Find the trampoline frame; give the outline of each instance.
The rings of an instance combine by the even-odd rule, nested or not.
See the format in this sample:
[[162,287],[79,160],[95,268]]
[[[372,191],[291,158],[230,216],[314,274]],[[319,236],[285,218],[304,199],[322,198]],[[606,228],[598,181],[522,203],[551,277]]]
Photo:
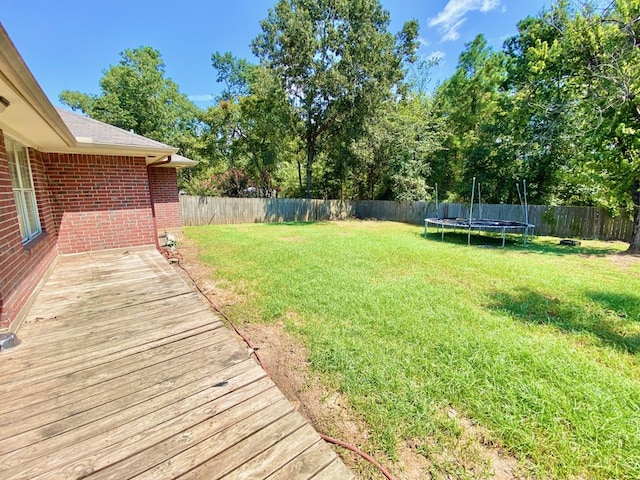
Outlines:
[[465,229],[468,233],[468,245],[471,245],[471,232],[474,230],[480,231],[495,232],[497,231],[501,233],[502,243],[503,248],[505,245],[507,231],[516,233],[521,230],[523,238],[523,245],[527,246],[527,239],[530,233],[533,235],[535,229],[535,225],[527,223],[504,220],[492,219],[477,219],[461,218],[426,218],[424,234],[425,238],[427,237],[428,224],[432,224],[441,230],[441,239],[444,240],[444,234],[446,229]]
[[[472,230],[485,231],[497,231],[501,232],[502,242],[502,247],[505,247],[506,232],[522,230],[523,239],[523,245],[527,246],[527,239],[529,231],[534,232],[535,225],[529,223],[527,196],[526,180],[523,180],[524,203],[522,197],[518,183],[516,185],[523,208],[524,222],[496,219],[488,219],[482,218],[481,184],[476,182],[476,177],[473,177],[471,199],[469,209],[469,216],[466,218],[459,217],[439,218],[438,187],[436,183],[435,187],[436,209],[437,218],[426,218],[424,234],[425,238],[427,237],[427,229],[429,224],[433,224],[440,227],[441,231],[441,239],[444,240],[444,233],[446,228],[456,229],[457,228],[467,229],[468,245],[471,245],[471,234]],[[479,218],[473,218],[476,187],[477,184]]]

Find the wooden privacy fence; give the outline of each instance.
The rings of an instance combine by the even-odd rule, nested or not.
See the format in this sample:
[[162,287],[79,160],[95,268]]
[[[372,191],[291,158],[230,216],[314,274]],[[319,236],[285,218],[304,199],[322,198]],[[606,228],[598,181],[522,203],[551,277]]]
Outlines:
[[[426,217],[469,217],[469,205],[453,203],[440,204],[437,213],[434,202],[354,201],[329,200],[241,198],[181,196],[180,200],[184,225],[292,222],[297,221],[325,221],[351,218],[395,221],[423,226]],[[543,206],[529,205],[529,222],[536,226],[535,233],[539,235],[629,241],[632,230],[632,220],[624,215],[613,217],[604,209],[592,207]],[[474,205],[474,218],[489,218],[525,222],[524,208],[519,205],[489,205]]]
[[337,220],[356,217],[355,202],[335,200],[250,198],[180,196],[183,225],[235,224],[244,223],[268,223],[302,221]]

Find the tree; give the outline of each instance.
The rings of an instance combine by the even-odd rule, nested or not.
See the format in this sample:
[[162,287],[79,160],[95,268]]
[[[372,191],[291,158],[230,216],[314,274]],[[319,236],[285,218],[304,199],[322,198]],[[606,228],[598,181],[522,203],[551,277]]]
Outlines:
[[403,93],[384,102],[364,123],[363,127],[356,134],[335,136],[328,141],[323,180],[324,193],[330,198],[371,199],[391,199],[401,201],[423,200],[429,198],[433,186],[431,178],[433,154],[441,149],[447,133],[439,117],[435,115],[432,98],[425,88],[431,80],[430,71],[435,62],[425,60],[416,62],[404,80]]
[[577,14],[564,36],[567,52],[576,60],[574,80],[583,94],[578,105],[585,130],[591,133],[590,138],[599,142],[589,144],[594,154],[590,162],[604,174],[600,177],[610,188],[611,193],[619,199],[619,203],[633,211],[633,230],[628,251],[632,253],[640,253],[640,0],[617,0],[598,14],[588,7]]
[[[270,192],[275,186],[273,182],[279,183],[280,172],[284,163],[291,161],[295,144],[290,133],[292,120],[290,108],[280,84],[269,71],[262,67],[237,58],[228,52],[223,54],[217,52],[212,55],[212,64],[217,72],[217,81],[226,87],[218,98],[218,104],[208,108],[202,117],[204,125],[202,137],[210,167],[204,173],[208,182],[213,173],[218,178],[225,178],[222,173],[242,171],[250,183],[249,188],[255,188],[261,192]],[[199,185],[200,181],[195,179],[195,186]]]
[[[539,145],[554,152],[552,166],[563,169],[568,178],[567,183],[586,191],[592,201],[610,207],[624,207],[633,211],[634,225],[629,251],[640,254],[640,122],[640,2],[636,0],[617,0],[601,10],[587,3],[580,10],[572,9],[567,1],[561,1],[539,17],[521,22],[519,36],[509,45],[516,67],[513,75],[514,85],[521,92],[528,90],[531,115],[528,124],[539,128],[547,140]],[[565,162],[557,162],[564,156]]]
[[433,161],[433,178],[439,184],[440,192],[451,197],[467,197],[471,192],[471,181],[474,176],[483,184],[483,193],[487,201],[504,201],[509,199],[508,190],[513,190],[515,159],[505,147],[506,134],[503,130],[509,99],[501,87],[507,78],[503,52],[494,52],[483,35],[478,35],[474,40],[468,43],[460,56],[457,68],[453,75],[438,88],[435,95],[435,104],[450,134],[443,149]]
[[429,183],[432,172],[431,162],[435,152],[441,150],[446,135],[444,127],[434,113],[431,100],[426,94],[412,94],[395,102],[388,102],[383,109],[366,123],[366,134],[350,144],[349,154],[341,157],[350,159],[349,172],[350,197],[363,199],[391,199],[399,201],[415,201],[430,198],[433,182]]
[[389,16],[377,0],[280,0],[261,23],[262,32],[252,43],[253,50],[265,66],[280,78],[288,99],[298,118],[297,131],[306,153],[306,196],[310,199],[312,192],[312,173],[316,157],[324,148],[328,139],[339,134],[343,139],[360,134],[367,118],[372,116],[381,105],[394,94],[404,76],[403,63],[412,60],[417,46],[417,21],[407,22],[401,32],[395,36],[388,32]]
[[231,52],[214,52],[211,58],[213,67],[217,72],[216,82],[224,84],[224,88],[217,100],[225,100],[230,101],[250,94],[250,87],[251,81],[257,67],[248,62],[244,59],[234,57]]
[[132,49],[128,49],[120,53],[120,62],[104,71],[100,83],[101,95],[92,95],[75,91],[64,90],[60,95],[60,100],[74,110],[78,110],[95,119],[177,147],[187,156],[193,156],[195,152],[195,144],[198,132],[197,108],[181,91],[176,83],[165,77],[164,65],[159,51],[147,46]]

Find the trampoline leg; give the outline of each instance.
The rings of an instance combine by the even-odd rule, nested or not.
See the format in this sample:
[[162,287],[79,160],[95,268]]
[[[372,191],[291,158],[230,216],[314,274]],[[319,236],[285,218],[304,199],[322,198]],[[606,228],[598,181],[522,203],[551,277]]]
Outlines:
[[505,228],[502,228],[502,246],[504,249],[505,245]]

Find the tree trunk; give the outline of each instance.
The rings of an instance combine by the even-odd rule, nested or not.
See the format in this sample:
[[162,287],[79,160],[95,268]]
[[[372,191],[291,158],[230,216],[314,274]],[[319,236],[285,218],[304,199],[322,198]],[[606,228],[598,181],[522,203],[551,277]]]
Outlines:
[[302,176],[301,167],[301,163],[299,159],[297,161],[298,171],[298,175],[299,185],[300,191],[301,191],[303,187]]
[[633,191],[632,195],[634,206],[634,213],[632,235],[630,241],[630,245],[627,251],[629,253],[640,254],[640,180],[636,180],[633,185]]
[[311,200],[312,174],[312,167],[314,159],[314,148],[312,142],[308,140],[307,143],[307,153],[306,176],[306,198]]

